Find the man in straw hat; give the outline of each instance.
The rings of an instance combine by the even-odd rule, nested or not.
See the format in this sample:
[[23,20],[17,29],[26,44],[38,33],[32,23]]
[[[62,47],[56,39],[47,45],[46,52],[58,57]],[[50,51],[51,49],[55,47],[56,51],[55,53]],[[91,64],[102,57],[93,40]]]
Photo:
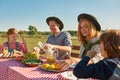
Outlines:
[[71,35],[67,32],[62,32],[62,30],[64,27],[63,22],[58,18],[54,16],[50,17],[49,16],[46,20],[47,24],[48,24],[50,29],[52,33],[53,34],[49,36],[47,40],[47,44],[45,44],[45,46],[57,49],[59,54],[58,59],[62,59],[65,58],[65,55],[70,55],[71,51],[71,44],[72,46]]

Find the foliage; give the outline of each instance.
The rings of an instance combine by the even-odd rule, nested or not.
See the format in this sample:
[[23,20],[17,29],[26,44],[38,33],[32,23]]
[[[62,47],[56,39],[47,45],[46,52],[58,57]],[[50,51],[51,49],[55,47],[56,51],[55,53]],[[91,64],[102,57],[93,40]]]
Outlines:
[[77,31],[75,31],[69,30],[71,31],[66,31],[68,32],[72,35],[70,36],[77,36]]
[[24,58],[27,59],[39,59],[39,55],[40,56],[38,52],[31,51],[33,52],[29,52],[25,54],[24,53]]
[[21,36],[26,34],[26,31],[21,30],[17,33],[20,34],[20,38]]
[[29,33],[27,34],[32,35],[36,35],[38,32],[36,27],[31,25],[30,24],[28,30],[29,28]]

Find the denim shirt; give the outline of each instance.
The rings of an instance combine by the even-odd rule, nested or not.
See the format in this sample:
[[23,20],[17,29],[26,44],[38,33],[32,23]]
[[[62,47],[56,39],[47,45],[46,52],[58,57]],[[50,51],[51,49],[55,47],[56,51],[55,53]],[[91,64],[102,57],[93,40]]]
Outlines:
[[[72,45],[71,36],[68,32],[60,32],[58,36],[50,35],[48,38],[47,42],[46,43],[54,44],[54,45],[67,46],[71,46]],[[67,54],[71,54],[67,52],[63,52],[59,50],[59,55],[58,59],[60,59],[63,55]]]

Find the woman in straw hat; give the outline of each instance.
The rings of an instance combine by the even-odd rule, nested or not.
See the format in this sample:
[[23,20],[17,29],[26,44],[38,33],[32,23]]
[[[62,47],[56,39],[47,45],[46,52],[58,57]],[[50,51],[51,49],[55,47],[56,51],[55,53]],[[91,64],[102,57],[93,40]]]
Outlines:
[[77,64],[80,60],[80,59],[86,55],[89,50],[90,50],[94,53],[92,54],[96,54],[90,61],[89,63],[95,63],[104,58],[101,56],[99,45],[100,43],[99,39],[101,27],[99,23],[98,22],[95,17],[89,14],[83,13],[84,14],[80,14],[78,17],[78,37],[79,41],[81,44],[80,49],[80,53],[78,57],[79,58],[73,58],[67,59],[58,63],[59,64],[59,68],[62,70],[66,70],[68,68],[72,65]]

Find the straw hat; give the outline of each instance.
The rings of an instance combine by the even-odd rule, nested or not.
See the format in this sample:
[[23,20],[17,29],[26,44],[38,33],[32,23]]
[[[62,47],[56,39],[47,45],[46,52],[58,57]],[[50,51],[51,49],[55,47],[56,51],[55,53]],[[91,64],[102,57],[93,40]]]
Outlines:
[[60,24],[60,29],[59,27],[60,31],[64,28],[63,22],[58,18],[53,16],[52,17],[48,17],[46,20],[46,21],[49,26],[49,21],[52,21],[53,20],[59,24]]
[[101,26],[100,25],[95,17],[89,14],[83,13],[79,15],[77,19],[78,19],[78,23],[80,20],[81,19],[87,19],[91,21],[95,26],[97,31],[100,31],[101,30]]

